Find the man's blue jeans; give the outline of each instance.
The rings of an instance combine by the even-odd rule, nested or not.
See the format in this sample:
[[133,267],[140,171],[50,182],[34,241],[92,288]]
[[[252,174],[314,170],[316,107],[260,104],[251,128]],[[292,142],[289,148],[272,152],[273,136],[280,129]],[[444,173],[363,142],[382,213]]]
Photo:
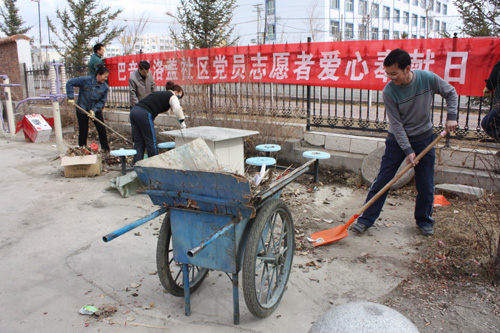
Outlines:
[[491,111],[483,118],[481,122],[481,126],[486,133],[493,138],[496,142],[500,142],[500,110],[497,106],[497,108],[495,108]]
[[[418,227],[432,226],[434,222],[432,216],[433,212],[434,194],[434,174],[435,150],[433,147],[419,162],[415,169],[415,178],[417,194],[414,216]],[[389,182],[392,180],[401,164],[405,160],[406,155],[395,140],[387,140],[386,141],[386,146],[384,154],[382,158],[380,170],[376,178],[371,187],[365,202],[367,202],[385,186]],[[358,218],[358,222],[368,227],[371,227],[380,214],[388,194],[388,190],[378,199]],[[423,140],[411,143],[412,148],[417,155],[422,151],[434,140],[435,136],[433,135],[428,138]]]

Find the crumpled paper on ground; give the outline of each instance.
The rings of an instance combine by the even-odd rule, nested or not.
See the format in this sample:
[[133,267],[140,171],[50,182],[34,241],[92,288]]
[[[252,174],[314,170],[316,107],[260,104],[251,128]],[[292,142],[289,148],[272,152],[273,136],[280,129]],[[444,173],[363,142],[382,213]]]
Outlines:
[[135,171],[133,171],[124,175],[112,178],[110,181],[110,186],[105,191],[110,191],[115,189],[125,198],[136,195],[138,189],[143,187],[139,180]]

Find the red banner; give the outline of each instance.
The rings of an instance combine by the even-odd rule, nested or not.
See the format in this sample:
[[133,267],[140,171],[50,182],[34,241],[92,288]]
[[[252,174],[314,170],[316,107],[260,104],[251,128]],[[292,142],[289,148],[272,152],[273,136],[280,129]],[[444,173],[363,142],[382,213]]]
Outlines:
[[181,85],[192,84],[203,84],[227,82],[265,82],[375,90],[382,90],[388,81],[384,74],[383,60],[390,51],[397,48],[405,49],[412,57],[412,68],[432,71],[454,86],[459,95],[481,96],[483,88],[493,66],[500,58],[500,38],[447,38],[445,39],[427,39],[331,42],[245,46],[166,52],[108,58],[104,61],[110,70],[109,82],[111,86],[127,86],[130,74],[136,70],[140,60],[148,60],[151,65],[151,70],[157,85],[164,85],[169,79]]

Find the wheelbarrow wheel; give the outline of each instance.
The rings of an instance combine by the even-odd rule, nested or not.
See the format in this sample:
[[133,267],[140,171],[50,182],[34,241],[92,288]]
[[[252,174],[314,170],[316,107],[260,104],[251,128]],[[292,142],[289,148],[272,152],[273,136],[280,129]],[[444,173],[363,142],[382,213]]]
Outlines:
[[[167,213],[161,228],[157,245],[157,250],[156,255],[158,275],[162,284],[166,291],[175,296],[180,297],[184,297],[184,283],[182,265],[174,260],[173,253],[170,214]],[[200,286],[208,274],[208,269],[190,265],[188,266],[190,293],[195,292]]]
[[244,256],[243,269],[243,288],[246,305],[252,314],[261,318],[267,317],[275,310],[282,298],[290,273],[295,246],[294,229],[292,215],[284,201],[274,199],[267,202],[258,212],[250,231]]

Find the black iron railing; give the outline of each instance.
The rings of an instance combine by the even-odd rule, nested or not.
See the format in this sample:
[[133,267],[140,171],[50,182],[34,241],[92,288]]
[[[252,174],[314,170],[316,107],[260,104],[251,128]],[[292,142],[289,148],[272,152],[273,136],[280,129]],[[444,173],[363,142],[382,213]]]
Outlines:
[[[354,133],[358,131],[376,133],[388,132],[389,125],[382,99],[382,92],[365,90],[283,84],[279,83],[222,83],[207,85],[192,85],[184,86],[185,96],[180,103],[187,112],[240,114],[260,116],[295,118],[306,124],[307,130],[316,129],[340,129]],[[491,98],[459,96],[459,112],[458,117],[459,127],[452,138],[461,139],[487,139],[486,135],[480,126],[481,120],[492,108]],[[25,70],[26,81],[32,83],[28,98],[49,93],[50,87],[49,66]],[[105,107],[130,110],[128,87],[111,87]],[[437,131],[443,128],[446,118],[446,110],[445,101],[436,94],[432,106],[432,120]],[[67,79],[87,74],[87,66],[66,68]],[[158,90],[165,90],[161,85]]]

